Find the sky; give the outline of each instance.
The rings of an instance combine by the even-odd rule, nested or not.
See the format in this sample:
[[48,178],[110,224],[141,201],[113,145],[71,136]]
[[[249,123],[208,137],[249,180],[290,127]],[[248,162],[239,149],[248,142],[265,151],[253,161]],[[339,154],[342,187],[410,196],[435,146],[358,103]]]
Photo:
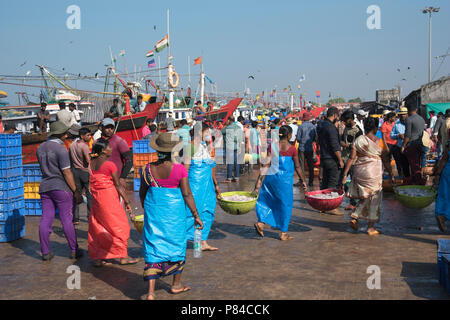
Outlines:
[[[170,9],[170,29],[171,53],[176,71],[181,75],[181,87],[187,87],[188,57],[190,57],[193,91],[198,87],[199,66],[193,66],[193,60],[202,55],[204,71],[216,84],[219,92],[243,92],[247,86],[252,94],[277,88],[279,92],[290,85],[296,95],[303,94],[307,99],[316,101],[316,91],[321,90],[320,102],[325,103],[331,97],[353,98],[358,96],[367,101],[374,100],[376,89],[390,89],[400,84],[403,97],[428,81],[428,16],[421,12],[427,6],[440,7],[440,12],[433,14],[432,74],[434,80],[450,74],[450,56],[443,61],[433,57],[446,54],[450,47],[450,1],[423,0],[341,0],[317,0],[313,1],[295,0],[261,1],[246,0],[172,1],[108,0],[9,1],[1,0],[0,5],[0,75],[24,75],[30,70],[33,77],[41,74],[34,64],[41,64],[63,73],[62,68],[71,73],[92,76],[96,73],[105,74],[105,65],[110,63],[109,45],[116,56],[124,48],[126,65],[129,72],[134,71],[134,66],[148,71],[146,54],[167,32],[167,9]],[[66,10],[71,5],[77,5],[81,11],[80,29],[68,30],[66,22],[70,15]],[[369,30],[366,23],[371,14],[366,13],[369,5],[377,5],[380,9],[381,29]],[[0,90],[8,91],[10,104],[18,103],[14,92],[22,88],[0,84]],[[102,89],[103,84],[69,82],[70,85],[89,90]],[[167,49],[158,54],[163,66],[167,65]],[[123,72],[123,60],[118,58],[117,68]],[[304,74],[306,79],[298,90],[299,78]],[[153,72],[154,80],[158,80],[158,73]],[[25,89],[30,93],[37,93],[32,89]],[[251,74],[255,79],[248,79]]]

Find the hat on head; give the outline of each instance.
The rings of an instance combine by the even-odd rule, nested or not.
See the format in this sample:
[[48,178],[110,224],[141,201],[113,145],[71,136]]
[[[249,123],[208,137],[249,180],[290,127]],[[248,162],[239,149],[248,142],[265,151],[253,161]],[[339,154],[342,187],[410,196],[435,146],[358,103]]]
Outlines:
[[383,116],[384,116],[390,113],[392,111],[388,110],[384,110],[383,112]]
[[313,118],[313,114],[311,112],[307,112],[303,114],[303,121],[309,121]]
[[65,124],[60,121],[55,121],[57,122],[53,122],[50,126],[50,131],[47,137],[49,137],[55,134],[62,134],[66,133],[69,129]]
[[398,113],[400,115],[404,114],[408,114],[408,111],[406,107],[401,107]]
[[68,133],[69,133],[75,136],[78,136],[79,135],[79,131],[81,128],[81,126],[77,124],[74,124],[69,128]]
[[368,115],[368,112],[363,111],[365,110],[359,109],[361,110],[358,110],[357,114],[365,117]]
[[101,124],[105,127],[109,125],[115,126],[115,123],[113,119],[109,118],[104,118],[106,119],[103,119]]
[[172,151],[177,144],[181,142],[180,137],[177,135],[170,132],[164,132],[154,136],[150,142],[150,146],[155,150],[161,152],[172,152]]

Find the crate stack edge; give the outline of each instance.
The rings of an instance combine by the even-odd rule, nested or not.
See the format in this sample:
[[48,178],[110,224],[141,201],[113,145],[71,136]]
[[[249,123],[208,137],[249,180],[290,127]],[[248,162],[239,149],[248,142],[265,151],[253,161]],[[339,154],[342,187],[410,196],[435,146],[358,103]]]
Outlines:
[[39,164],[32,164],[23,166],[24,178],[24,188],[25,210],[25,215],[30,216],[42,216],[42,206],[39,191],[40,183],[42,179],[42,175],[41,170]]
[[143,140],[137,140],[133,141],[133,165],[134,171],[133,188],[135,192],[139,191],[140,185],[140,170],[147,164],[153,162],[157,160],[157,155],[155,150],[150,147],[150,140],[145,139]]
[[24,197],[24,182],[23,173],[21,136],[18,134],[0,134],[0,242],[8,242],[13,241],[25,236]]

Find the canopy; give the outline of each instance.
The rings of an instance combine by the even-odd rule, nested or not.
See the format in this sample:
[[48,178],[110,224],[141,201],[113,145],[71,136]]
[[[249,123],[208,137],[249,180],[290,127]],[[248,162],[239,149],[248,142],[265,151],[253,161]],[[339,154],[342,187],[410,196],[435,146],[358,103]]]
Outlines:
[[0,98],[4,98],[8,96],[6,92],[0,90]]
[[435,111],[436,116],[439,112],[441,112],[445,114],[446,109],[450,109],[450,102],[446,102],[448,103],[436,103],[426,104],[426,114],[427,120],[429,117],[429,112],[431,111]]

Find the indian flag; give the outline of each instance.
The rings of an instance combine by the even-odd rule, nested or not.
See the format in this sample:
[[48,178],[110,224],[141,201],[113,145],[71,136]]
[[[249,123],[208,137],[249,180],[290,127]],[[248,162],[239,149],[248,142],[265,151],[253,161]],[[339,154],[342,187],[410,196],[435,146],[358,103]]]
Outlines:
[[154,55],[154,54],[153,50],[150,50],[150,51],[146,53],[146,57],[153,57]]
[[121,50],[119,54],[119,56],[124,56],[125,54],[125,50]]
[[155,51],[158,52],[162,51],[163,49],[169,45],[168,36],[167,34],[163,39],[157,42],[155,46]]

